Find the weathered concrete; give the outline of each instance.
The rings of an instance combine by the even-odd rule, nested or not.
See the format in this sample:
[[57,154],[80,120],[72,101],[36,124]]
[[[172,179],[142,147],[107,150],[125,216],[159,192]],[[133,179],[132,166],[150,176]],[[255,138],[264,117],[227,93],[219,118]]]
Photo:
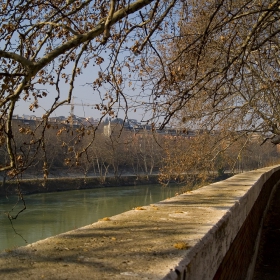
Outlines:
[[128,279],[213,279],[223,259],[262,190],[262,186],[272,174],[280,169],[280,167],[271,167],[237,175],[224,181],[212,184],[192,192],[186,193],[150,206],[146,206],[133,210],[124,213],[79,229],[37,242],[0,255],[0,279]]

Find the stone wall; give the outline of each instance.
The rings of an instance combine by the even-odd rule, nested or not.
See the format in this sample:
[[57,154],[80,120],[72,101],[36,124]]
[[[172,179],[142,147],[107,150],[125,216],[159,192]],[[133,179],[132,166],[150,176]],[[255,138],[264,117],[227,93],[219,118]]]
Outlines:
[[[163,279],[224,279],[222,280],[231,279],[251,279],[254,266],[254,261],[258,246],[258,239],[261,229],[263,220],[273,192],[278,185],[280,178],[280,170],[278,166],[274,168],[266,168],[237,175],[223,182],[220,188],[243,188],[246,192],[232,203],[225,214],[205,235],[190,251],[187,255],[179,264],[174,271],[168,275]],[[215,191],[220,192],[217,188]]]
[[257,252],[255,251],[258,247],[256,243],[259,234],[261,229],[264,216],[268,207],[272,192],[274,188],[278,182],[280,177],[280,170],[274,172],[268,180],[264,182],[260,192],[252,208],[246,218],[242,226],[228,250],[218,270],[215,275],[214,279],[245,279],[247,275],[250,279],[250,275],[247,274],[252,272],[248,271],[252,258]]

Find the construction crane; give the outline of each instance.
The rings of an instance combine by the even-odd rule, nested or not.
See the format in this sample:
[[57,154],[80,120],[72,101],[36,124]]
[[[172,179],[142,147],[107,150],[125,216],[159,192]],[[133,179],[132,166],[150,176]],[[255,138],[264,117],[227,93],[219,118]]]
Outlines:
[[97,105],[95,104],[89,104],[79,103],[75,103],[74,101],[76,97],[74,96],[72,96],[71,103],[67,104],[67,103],[63,105],[68,105],[72,106],[70,108],[70,121],[71,125],[73,125],[74,115],[74,110],[75,106],[88,106],[93,107]]
[[74,106],[88,106],[92,107],[96,105],[97,104],[92,104],[76,103],[74,101],[75,97],[73,96],[71,100],[71,103],[68,105],[71,105],[70,110],[70,114],[73,119],[74,115]]
[[[96,107],[97,104],[80,103],[75,103],[74,101],[76,97],[74,96],[72,96],[71,101],[70,103],[66,103],[63,105],[68,105],[72,106],[70,108],[70,123],[73,127],[74,114],[74,110],[75,106],[89,106],[93,108],[97,108]],[[116,107],[119,108],[123,108],[121,107]]]
[[[76,97],[74,96],[72,96],[71,101],[71,103],[66,103],[63,105],[68,105],[72,106],[70,108],[70,117],[73,118],[74,118],[74,107],[77,106],[89,106],[93,108],[91,109],[96,108],[97,104],[80,103],[75,103],[74,101]],[[119,108],[123,108],[119,106],[118,107],[114,107],[114,109]]]

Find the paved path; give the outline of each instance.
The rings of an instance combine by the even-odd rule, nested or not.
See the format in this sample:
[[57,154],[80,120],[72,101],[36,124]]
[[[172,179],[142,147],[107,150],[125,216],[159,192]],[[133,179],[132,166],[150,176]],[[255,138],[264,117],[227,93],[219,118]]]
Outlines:
[[267,216],[265,220],[260,242],[260,246],[259,253],[257,259],[256,267],[253,280],[275,280],[280,279],[280,185],[276,191],[271,203]]

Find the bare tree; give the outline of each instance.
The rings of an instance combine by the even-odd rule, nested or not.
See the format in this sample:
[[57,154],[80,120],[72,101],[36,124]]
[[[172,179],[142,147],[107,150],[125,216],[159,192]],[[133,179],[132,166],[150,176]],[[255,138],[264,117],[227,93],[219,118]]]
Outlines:
[[[87,69],[96,73],[88,83],[100,98],[101,102],[96,104],[96,108],[104,115],[116,116],[114,106],[123,107],[126,112],[128,108],[127,97],[123,94],[126,83],[125,76],[123,67],[126,61],[128,71],[133,71],[138,68],[134,61],[134,56],[143,50],[165,19],[175,4],[177,0],[169,1],[141,0],[131,1],[124,0],[68,1],[29,1],[0,1],[1,8],[0,39],[0,77],[1,137],[5,139],[9,161],[1,166],[1,170],[13,170],[11,174],[15,174],[26,168],[26,163],[19,160],[13,140],[14,136],[12,118],[18,100],[30,100],[30,110],[34,112],[41,105],[40,100],[52,95],[53,103],[46,111],[40,124],[43,128],[32,144],[44,150],[44,138],[45,130],[49,123],[48,117],[60,106],[70,102],[77,77]],[[69,86],[67,97],[63,96],[61,89],[61,82],[66,82]],[[100,87],[105,87],[105,91],[101,92]],[[84,152],[83,148],[78,153]]]
[[[21,100],[30,100],[30,111],[36,111],[46,96],[53,98],[53,102],[42,117],[37,133],[31,132],[33,139],[28,145],[34,145],[36,151],[41,149],[46,152],[44,138],[51,114],[60,106],[70,102],[78,77],[87,71],[91,71],[93,78],[86,83],[100,99],[94,107],[101,112],[101,120],[105,116],[118,117],[120,108],[127,114],[129,110],[138,110],[139,105],[146,109],[145,117],[154,128],[159,121],[162,127],[173,120],[186,128],[191,127],[227,132],[228,136],[259,132],[277,144],[280,138],[279,117],[279,8],[280,0],[248,0],[244,1],[220,0],[183,1],[179,0],[104,0],[64,1],[60,0],[44,1],[31,1],[1,1],[0,46],[0,100],[1,112],[0,143],[5,143],[10,160],[0,167],[2,171],[11,169],[13,175],[26,169],[30,161],[25,161],[18,155],[14,139],[14,129],[12,119],[16,104]],[[73,149],[72,157],[79,159],[93,143],[90,139],[83,147]],[[69,85],[66,97],[62,91],[62,83]],[[85,131],[79,131],[79,135],[83,135]]]
[[163,126],[173,119],[177,119],[181,125],[203,128],[221,130],[226,127],[227,131],[252,132],[262,133],[265,138],[270,137],[274,143],[278,143],[280,134],[279,125],[279,34],[280,30],[279,19],[279,1],[202,1],[179,12],[179,27],[173,32],[166,31],[166,35],[164,39],[167,44],[160,46],[160,59],[155,55],[150,64],[156,70],[154,79],[158,81],[153,88],[155,112],[164,115]]

